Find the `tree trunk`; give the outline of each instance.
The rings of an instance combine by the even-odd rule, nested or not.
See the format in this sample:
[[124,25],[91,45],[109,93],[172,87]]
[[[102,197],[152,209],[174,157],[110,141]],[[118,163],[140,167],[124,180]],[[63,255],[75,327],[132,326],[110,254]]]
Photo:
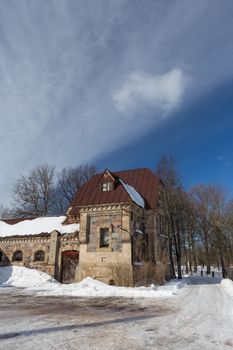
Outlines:
[[220,261],[221,261],[222,271],[222,276],[224,279],[227,278],[227,270],[226,270],[224,261],[223,256],[222,249],[219,249]]
[[176,278],[174,263],[172,249],[172,241],[170,231],[169,229],[169,257],[171,268],[171,272],[173,280],[174,279]]
[[194,269],[194,273],[198,272],[197,271],[197,259],[195,247],[193,235],[193,232],[191,235],[191,243],[192,251],[193,259]]
[[[181,262],[181,256],[180,237],[180,233],[178,221],[176,219],[176,225],[177,231],[175,235],[175,230],[173,230],[174,234],[174,239],[176,254],[177,267],[178,275],[178,279],[182,279]],[[174,224],[173,227],[174,229]]]
[[177,265],[178,275],[178,279],[182,279],[182,275],[181,264],[181,255],[180,254],[176,254],[177,258]]
[[204,244],[206,257],[206,261],[207,269],[206,274],[210,274],[210,258],[209,249],[208,240],[208,236],[207,232],[204,232]]

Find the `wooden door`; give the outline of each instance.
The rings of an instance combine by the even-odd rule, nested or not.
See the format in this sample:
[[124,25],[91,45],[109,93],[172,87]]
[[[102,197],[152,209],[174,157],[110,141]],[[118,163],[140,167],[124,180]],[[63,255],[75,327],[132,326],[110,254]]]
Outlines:
[[76,268],[78,264],[79,260],[79,252],[77,251],[66,251],[62,253],[62,275],[61,282],[67,284],[75,282]]

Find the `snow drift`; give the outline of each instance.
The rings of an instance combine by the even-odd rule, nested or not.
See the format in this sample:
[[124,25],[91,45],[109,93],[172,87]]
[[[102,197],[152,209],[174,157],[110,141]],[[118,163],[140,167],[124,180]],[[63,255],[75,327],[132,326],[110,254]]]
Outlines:
[[227,294],[233,297],[233,281],[229,279],[224,279],[221,281],[221,285]]
[[3,286],[9,286],[29,288],[34,288],[46,286],[53,284],[55,284],[59,283],[53,278],[47,274],[43,272],[34,269],[30,269],[25,267],[12,266],[8,266],[6,267],[1,267],[0,270],[0,287]]
[[9,286],[18,287],[23,287],[28,292],[35,292],[39,295],[85,297],[125,297],[129,298],[136,297],[147,298],[166,297],[170,297],[178,294],[179,290],[185,286],[184,282],[173,281],[163,286],[156,287],[154,284],[149,287],[136,287],[134,288],[110,286],[100,281],[88,277],[79,283],[75,283],[66,285],[60,283],[47,274],[39,271],[38,270],[15,266],[0,267],[0,287],[5,287]]

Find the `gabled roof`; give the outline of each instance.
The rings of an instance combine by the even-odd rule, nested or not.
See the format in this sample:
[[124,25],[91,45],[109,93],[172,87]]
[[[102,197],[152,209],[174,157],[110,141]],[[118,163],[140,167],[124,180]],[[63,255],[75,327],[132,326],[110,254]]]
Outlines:
[[[134,169],[114,172],[110,172],[107,170],[103,173],[94,176],[78,190],[71,204],[71,209],[69,212],[70,215],[77,215],[80,207],[91,205],[93,205],[123,203],[128,203],[133,201],[132,197],[128,193],[120,180],[134,188],[141,196],[145,202],[145,208],[150,209],[157,207],[158,192],[159,186],[161,182],[158,176],[157,176],[150,170],[146,168],[142,168],[138,169]],[[102,191],[102,184],[104,181],[104,175],[107,171],[115,180],[114,189],[110,191]]]

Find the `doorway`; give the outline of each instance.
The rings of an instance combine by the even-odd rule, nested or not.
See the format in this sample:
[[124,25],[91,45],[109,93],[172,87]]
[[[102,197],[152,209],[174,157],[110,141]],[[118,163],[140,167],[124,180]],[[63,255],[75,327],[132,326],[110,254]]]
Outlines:
[[62,267],[61,278],[61,282],[66,284],[73,283],[75,282],[76,268],[79,262],[79,252],[77,251],[66,251],[62,253]]

